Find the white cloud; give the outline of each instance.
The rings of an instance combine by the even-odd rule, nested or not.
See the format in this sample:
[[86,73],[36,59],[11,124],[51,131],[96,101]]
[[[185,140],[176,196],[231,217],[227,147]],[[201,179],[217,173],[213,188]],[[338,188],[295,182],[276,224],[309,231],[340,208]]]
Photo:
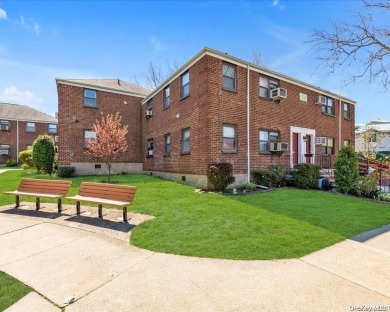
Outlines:
[[1,90],[0,91],[0,102],[4,102],[6,103],[26,105],[36,109],[39,110],[43,111],[45,110],[43,106],[43,99],[37,96],[31,92],[29,91],[19,91],[16,86],[11,86]]
[[7,13],[4,9],[0,8],[0,20],[7,20]]
[[153,47],[153,54],[158,54],[158,53],[166,51],[167,49],[163,44],[161,40],[154,36],[151,36],[149,42]]
[[16,22],[25,29],[30,31],[30,30],[35,32],[38,36],[40,32],[40,25],[36,22],[33,21],[27,22],[23,16],[20,16],[19,20]]
[[280,1],[278,0],[273,0],[272,2],[272,6],[277,8],[281,10],[283,10],[285,7],[285,5],[280,3]]

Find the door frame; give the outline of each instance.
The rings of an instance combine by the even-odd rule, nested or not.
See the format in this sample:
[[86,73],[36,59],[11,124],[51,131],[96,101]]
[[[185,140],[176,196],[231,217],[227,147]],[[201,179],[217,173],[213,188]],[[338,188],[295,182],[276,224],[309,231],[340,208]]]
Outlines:
[[[292,146],[293,142],[293,133],[297,133],[298,135],[298,159],[298,163],[305,162],[306,162],[306,158],[300,157],[299,156],[299,155],[303,155],[306,154],[306,143],[303,138],[304,136],[309,135],[310,137],[310,144],[313,150],[312,153],[315,154],[315,138],[316,130],[314,129],[304,128],[302,127],[290,126],[290,149],[289,153],[290,159],[290,168],[293,168],[293,150]],[[311,164],[315,162],[314,156],[311,160]]]

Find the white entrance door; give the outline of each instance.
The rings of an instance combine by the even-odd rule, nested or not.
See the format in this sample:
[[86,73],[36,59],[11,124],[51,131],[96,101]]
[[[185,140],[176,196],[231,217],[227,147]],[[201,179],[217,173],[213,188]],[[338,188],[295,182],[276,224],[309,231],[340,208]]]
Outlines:
[[290,129],[290,166],[292,169],[294,165],[298,163],[314,163],[315,161],[314,157],[315,151],[315,130],[306,128],[291,126]]

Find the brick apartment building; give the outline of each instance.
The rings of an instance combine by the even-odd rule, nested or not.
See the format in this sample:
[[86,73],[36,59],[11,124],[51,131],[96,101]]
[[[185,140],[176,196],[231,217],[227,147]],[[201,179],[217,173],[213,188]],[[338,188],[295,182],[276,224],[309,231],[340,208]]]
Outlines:
[[142,112],[141,101],[150,91],[118,79],[57,79],[59,131],[59,165],[70,165],[76,167],[78,174],[85,174],[89,173],[100,174],[106,171],[106,166],[91,156],[87,156],[83,153],[87,148],[87,139],[93,136],[92,125],[96,120],[101,118],[101,113],[107,114],[119,112],[122,117],[122,123],[130,125],[127,136],[128,152],[114,161],[111,172],[142,172],[144,155],[142,151]]
[[17,159],[20,151],[32,148],[33,143],[38,136],[44,134],[49,134],[55,137],[57,134],[57,127],[58,123],[57,118],[47,115],[32,108],[24,105],[0,103],[0,164],[4,164],[9,159]]
[[[339,148],[348,144],[354,144],[354,129],[355,101],[228,55],[205,47],[157,88],[146,96],[147,91],[143,94],[132,94],[133,104],[124,109],[123,104],[113,93],[104,98],[98,107],[103,111],[123,114],[131,108],[139,113],[137,118],[135,112],[127,121],[134,132],[131,138],[139,149],[131,149],[128,156],[132,161],[140,161],[140,169],[153,174],[180,181],[184,181],[202,187],[207,187],[206,171],[209,164],[217,162],[228,162],[232,164],[237,184],[246,182],[250,171],[278,163],[290,168],[297,163],[304,162],[319,163],[323,165],[336,155]],[[82,155],[82,149],[74,150],[73,155],[60,138],[64,136],[71,140],[79,140],[78,146],[82,146],[81,132],[90,126],[95,118],[91,118],[89,109],[83,108],[83,93],[85,97],[85,86],[76,90],[73,85],[64,86],[62,81],[58,80],[59,102],[60,162],[71,164],[70,159],[64,156],[69,155],[81,162],[87,163],[91,160]],[[70,109],[78,112],[79,119],[83,121],[83,127],[73,128],[72,114],[65,113]],[[64,127],[69,129],[68,135],[62,135]],[[78,97],[70,96],[76,92]],[[135,86],[127,85],[129,89]]]

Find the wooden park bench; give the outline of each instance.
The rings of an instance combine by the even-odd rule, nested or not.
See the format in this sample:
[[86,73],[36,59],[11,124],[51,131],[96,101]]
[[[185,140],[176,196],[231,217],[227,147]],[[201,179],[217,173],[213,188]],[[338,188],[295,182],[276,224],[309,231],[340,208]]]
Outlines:
[[54,180],[36,179],[22,178],[17,190],[4,192],[4,194],[11,195],[15,195],[16,201],[15,209],[20,206],[19,196],[30,196],[36,198],[36,210],[40,210],[40,198],[50,198],[58,200],[58,212],[61,213],[62,209],[62,204],[61,200],[68,192],[71,186],[72,182],[64,180]]
[[80,215],[80,202],[89,202],[98,204],[98,210],[99,218],[102,218],[102,204],[117,206],[121,206],[123,210],[123,221],[127,223],[127,208],[133,201],[135,196],[136,190],[136,186],[131,186],[111,184],[104,183],[88,182],[82,182],[79,190],[77,195],[70,197],[66,197],[66,199],[76,201],[76,205],[77,215]]

